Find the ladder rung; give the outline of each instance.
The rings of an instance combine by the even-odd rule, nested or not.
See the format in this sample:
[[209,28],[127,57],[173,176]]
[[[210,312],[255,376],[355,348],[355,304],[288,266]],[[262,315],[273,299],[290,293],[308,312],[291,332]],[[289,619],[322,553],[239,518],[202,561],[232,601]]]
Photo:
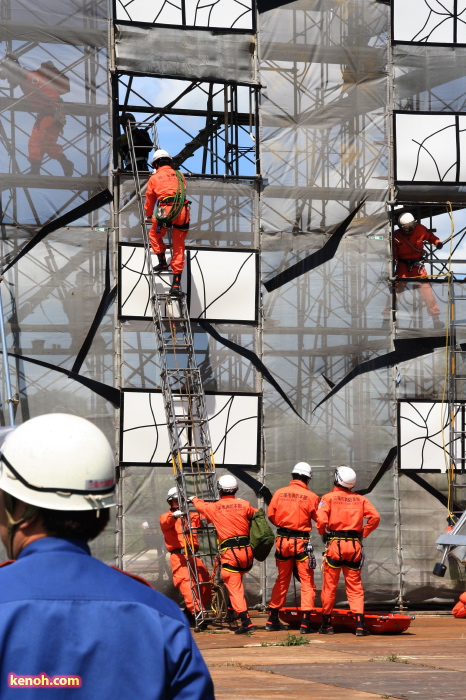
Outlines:
[[212,446],[208,445],[203,446],[199,445],[197,446],[184,446],[179,448],[179,452],[183,453],[198,452],[207,452],[207,450],[210,454],[211,447]]
[[158,318],[160,322],[169,325],[167,324],[172,324],[175,322],[182,322],[187,323],[187,319],[185,317],[181,316],[173,317],[166,316],[162,316]]
[[206,422],[206,420],[202,418],[187,418],[179,416],[175,416],[172,422],[176,422],[177,424],[184,423],[189,424],[195,424],[195,425]]
[[193,399],[199,398],[202,395],[198,393],[186,393],[172,392],[172,396],[173,400],[178,401],[184,399],[192,398]]

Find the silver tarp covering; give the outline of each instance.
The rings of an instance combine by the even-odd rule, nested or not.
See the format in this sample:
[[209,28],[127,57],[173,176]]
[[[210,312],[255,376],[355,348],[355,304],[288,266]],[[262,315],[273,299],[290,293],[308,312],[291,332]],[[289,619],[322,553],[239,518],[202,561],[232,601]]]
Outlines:
[[[110,103],[108,87],[108,2],[83,2],[47,0],[34,4],[13,0],[0,1],[0,185],[2,270],[7,263],[13,263],[2,279],[1,291],[5,317],[12,389],[19,402],[15,409],[16,424],[43,413],[64,412],[86,417],[100,427],[115,446],[115,406],[101,393],[114,386],[114,327],[112,306],[90,335],[98,307],[106,291],[106,272],[112,277],[112,258],[106,254],[110,211],[108,204],[79,213],[65,225],[59,225],[22,257],[17,257],[45,224],[88,202],[89,198],[107,188],[110,151]],[[109,563],[115,563],[115,513],[110,526],[93,545],[93,552]],[[2,371],[1,398],[3,423],[8,423],[5,378]],[[44,64],[55,73],[46,75],[45,83],[38,82],[36,71]],[[32,98],[22,88],[28,82],[40,91]],[[60,87],[48,93],[49,103],[43,95],[53,84]],[[37,170],[33,173],[31,158],[36,160]]]
[[[394,350],[386,319],[390,303],[390,257],[388,219],[383,205],[389,178],[387,41],[389,22],[388,8],[369,0],[353,0],[342,6],[328,0],[312,6],[305,2],[292,2],[260,15],[261,81],[264,85],[261,108],[264,176],[269,180],[262,197],[262,253],[263,279],[269,280],[320,249],[358,201],[368,195],[368,202],[354,219],[333,257],[269,293],[264,290],[264,362],[285,384],[288,395],[308,425],[292,414],[273,389],[264,384],[266,481],[272,488],[285,484],[294,461],[306,459],[314,466],[313,489],[319,494],[331,489],[333,469],[339,464],[350,464],[358,473],[358,488],[368,488],[397,441],[395,407],[398,396],[438,397],[438,384],[445,371],[445,351],[358,374],[326,400],[331,388],[356,368]],[[367,565],[364,575],[368,603],[396,602],[400,593],[411,603],[452,599],[461,582],[437,580],[431,573],[436,557],[434,542],[447,514],[440,502],[407,477],[396,474],[396,460],[368,496],[382,514],[381,526],[366,542]],[[456,80],[447,88],[442,84],[459,77],[453,68],[462,61],[448,49],[435,48],[426,63],[427,47],[396,46],[395,51],[395,107],[426,109],[422,89],[437,89],[437,104],[443,97],[461,94]],[[407,291],[399,309],[397,337],[406,339],[431,335],[427,317],[413,316],[413,304],[420,305]],[[426,473],[422,477],[445,494],[446,478]],[[273,562],[268,563],[267,585],[273,583]],[[442,298],[441,289],[436,285],[436,295]],[[416,103],[412,93],[422,94]],[[440,300],[442,319],[446,311]]]
[[116,37],[115,42],[117,66],[121,70],[141,73],[174,76],[197,79],[217,79],[251,83],[255,81],[255,74],[253,57],[255,49],[254,36],[247,34],[238,34],[192,29],[188,32],[174,27],[141,27],[116,24]]

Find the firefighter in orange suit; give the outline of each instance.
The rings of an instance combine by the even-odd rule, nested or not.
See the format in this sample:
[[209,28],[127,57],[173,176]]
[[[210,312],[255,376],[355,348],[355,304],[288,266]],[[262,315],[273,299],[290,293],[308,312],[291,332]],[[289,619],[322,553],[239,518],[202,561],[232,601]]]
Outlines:
[[302,617],[300,630],[301,634],[311,633],[310,614],[314,607],[316,587],[314,583],[314,569],[309,567],[310,561],[309,538],[313,520],[317,518],[316,512],[319,500],[318,496],[307,488],[312,475],[310,464],[300,462],[292,469],[292,480],[288,486],[278,489],[274,494],[268,508],[268,519],[278,527],[275,556],[278,573],[269,604],[269,617],[265,627],[268,632],[288,628],[279,622],[279,609],[284,606],[295,562],[297,567],[301,584],[301,603]]
[[466,618],[466,591],[460,595],[459,600],[454,607],[452,611],[453,616],[458,619],[461,618]]
[[228,591],[232,607],[241,619],[242,625],[234,633],[239,634],[255,631],[248,613],[242,580],[244,574],[252,568],[254,557],[249,541],[250,521],[257,510],[247,501],[235,497],[239,485],[232,475],[223,475],[218,481],[220,496],[220,500],[212,503],[207,502],[195,497],[190,499],[198,512],[214,525],[219,542],[219,547],[221,556],[222,576]]
[[[178,180],[170,156],[165,150],[159,149],[155,153],[151,162],[155,169],[148,182],[144,207],[147,218],[151,218],[157,201],[160,208],[166,205],[167,214],[178,188]],[[180,293],[181,277],[185,262],[185,239],[189,226],[190,219],[189,202],[185,200],[181,213],[172,221],[172,248],[171,269],[173,273],[173,279],[171,293]],[[153,218],[149,236],[152,249],[158,258],[158,265],[154,267],[154,272],[159,273],[168,272],[168,264],[165,257],[166,245],[162,238],[167,233],[167,228],[161,225]],[[182,178],[184,183],[184,177],[181,173]]]
[[[197,591],[191,587],[191,581],[186,559],[185,541],[181,519],[182,513],[179,509],[178,494],[177,488],[173,487],[169,490],[167,498],[170,508],[168,512],[161,515],[160,520],[160,526],[164,536],[165,544],[169,553],[174,585],[178,588],[184,599],[186,607],[185,613],[192,625],[194,622],[194,611],[200,609],[199,600],[193,601],[193,595],[196,600]],[[207,570],[200,558],[196,557],[196,563],[199,582],[206,584],[200,586],[201,601],[204,608],[210,604],[211,598],[210,578]],[[190,515],[192,528],[200,527],[200,517],[196,512]],[[198,540],[197,533],[193,532],[193,539],[194,550],[198,551]]]
[[13,88],[19,85],[28,108],[37,113],[35,122],[28,143],[28,155],[31,166],[29,174],[38,175],[45,155],[58,161],[62,167],[65,176],[71,176],[73,172],[73,163],[63,154],[63,146],[58,143],[58,139],[63,130],[66,120],[63,101],[60,96],[70,91],[70,80],[50,61],[43,62],[38,69],[31,71],[21,67],[16,56],[8,53],[0,79],[7,79]]
[[[413,215],[409,213],[403,213],[398,220],[399,227],[394,235],[394,256],[396,265],[395,276],[399,278],[420,278],[427,277],[427,272],[423,263],[424,249],[424,241],[434,245],[440,250],[443,245],[438,237],[421,224],[417,223]],[[420,283],[420,293],[426,307],[428,315],[433,318],[434,327],[443,329],[444,325],[439,319],[440,311],[430,282]],[[396,285],[396,292],[397,296],[405,290],[407,282],[399,281]]]
[[322,602],[323,621],[319,632],[323,634],[334,634],[331,620],[341,568],[343,571],[347,596],[351,612],[356,616],[356,636],[365,636],[369,633],[364,624],[364,592],[361,580],[361,568],[363,563],[362,540],[378,527],[381,516],[367,498],[352,492],[356,479],[356,473],[348,466],[341,466],[335,470],[333,490],[322,497],[317,510],[317,528],[320,534],[325,536],[327,544],[323,567]]

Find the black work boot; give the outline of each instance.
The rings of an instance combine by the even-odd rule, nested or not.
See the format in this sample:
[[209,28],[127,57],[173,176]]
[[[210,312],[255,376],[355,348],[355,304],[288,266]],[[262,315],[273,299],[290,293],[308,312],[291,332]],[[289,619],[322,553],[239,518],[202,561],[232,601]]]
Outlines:
[[72,176],[74,169],[74,165],[72,161],[66,158],[66,156],[62,155],[57,159],[61,166],[62,166],[64,175],[68,177]]
[[247,611],[238,613],[242,623],[240,627],[235,630],[235,634],[243,634],[253,632],[256,630],[252,623]]
[[173,276],[173,279],[172,284],[170,290],[170,294],[175,294],[177,295],[181,293],[181,274],[176,274],[176,272]]
[[194,614],[189,610],[186,608],[182,610],[187,619],[191,628],[195,627],[195,623],[196,623]]
[[327,615],[323,614],[322,619],[322,624],[318,631],[320,635],[321,634],[332,635],[334,634],[334,629],[331,622],[331,615]]
[[31,160],[30,163],[30,174],[35,175],[36,175],[40,174],[41,162],[39,161]]
[[445,328],[445,324],[436,316],[432,316],[433,324],[434,329],[440,330]]
[[300,634],[304,635],[307,634],[313,633],[314,631],[311,627],[310,623],[310,619],[311,611],[303,611],[303,616],[301,621],[300,630]]
[[271,631],[279,631],[288,630],[289,626],[281,623],[279,619],[279,608],[269,608],[269,617],[266,623],[265,630],[270,632]]
[[356,628],[355,635],[358,636],[366,636],[370,635],[369,629],[368,631],[366,627],[365,628],[364,615],[362,614],[356,614]]
[[226,616],[225,621],[229,623],[232,622],[238,618],[237,614],[232,607],[228,606],[227,608],[227,612]]
[[163,272],[167,272],[168,270],[168,264],[166,260],[165,253],[158,253],[157,256],[158,260],[158,264],[153,268],[153,272],[156,273]]

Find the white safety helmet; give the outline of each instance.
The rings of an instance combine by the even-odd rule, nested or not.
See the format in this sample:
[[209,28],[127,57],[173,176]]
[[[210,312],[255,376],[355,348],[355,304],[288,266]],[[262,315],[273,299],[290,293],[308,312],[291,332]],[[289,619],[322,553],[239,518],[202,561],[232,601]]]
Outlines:
[[53,510],[74,511],[97,510],[116,505],[114,496],[115,484],[115,457],[107,439],[100,429],[88,420],[74,415],[55,413],[32,418],[21,425],[8,431],[0,450],[0,488],[7,494],[28,504]]
[[159,150],[156,150],[151,160],[151,165],[154,166],[159,159],[163,158],[167,158],[171,159],[171,157],[168,152],[162,149],[157,149]]
[[352,468],[343,465],[338,467],[335,471],[334,476],[334,481],[335,485],[343,486],[348,489],[352,489],[356,483],[357,476],[355,472]]
[[303,462],[299,462],[293,467],[292,474],[297,474],[302,475],[310,479],[312,478],[312,470],[311,466],[307,463]]
[[170,488],[167,494],[167,502],[170,504],[172,500],[176,500],[175,499],[179,500],[179,496],[177,486]]
[[224,475],[219,478],[218,482],[219,490],[225,493],[229,492],[234,493],[238,490],[238,483],[235,477],[231,475]]
[[406,232],[409,232],[413,231],[417,224],[417,223],[414,217],[411,213],[405,213],[400,215],[398,219],[398,223],[401,229]]

